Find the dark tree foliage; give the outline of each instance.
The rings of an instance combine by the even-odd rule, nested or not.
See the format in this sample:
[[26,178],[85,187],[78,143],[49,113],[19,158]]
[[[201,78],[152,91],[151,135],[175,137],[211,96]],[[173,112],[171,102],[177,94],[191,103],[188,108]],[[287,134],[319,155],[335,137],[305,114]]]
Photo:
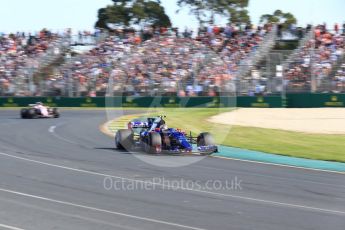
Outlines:
[[106,8],[102,8],[98,10],[98,19],[95,25],[96,28],[100,28],[109,29],[106,23],[107,22],[109,17],[108,16],[106,13]]
[[98,20],[95,25],[95,26],[100,28],[109,29],[109,24],[113,24],[119,26],[129,26],[137,24],[141,24],[157,26],[170,27],[171,23],[169,16],[165,13],[165,9],[160,5],[160,1],[144,0],[113,0],[114,4],[113,5],[102,8],[98,11]]
[[284,13],[284,12],[280,10],[276,10],[273,14],[265,14],[260,17],[260,23],[281,23],[283,28],[288,28],[289,25],[293,24],[297,24],[297,20],[293,14],[289,13]]
[[250,17],[249,19],[248,11],[245,9],[248,5],[249,0],[178,0],[178,6],[181,8],[185,7],[189,7],[191,14],[195,15],[200,24],[206,23],[214,23],[215,15],[219,15],[223,17],[227,17],[232,22],[246,22],[244,23],[250,22]]

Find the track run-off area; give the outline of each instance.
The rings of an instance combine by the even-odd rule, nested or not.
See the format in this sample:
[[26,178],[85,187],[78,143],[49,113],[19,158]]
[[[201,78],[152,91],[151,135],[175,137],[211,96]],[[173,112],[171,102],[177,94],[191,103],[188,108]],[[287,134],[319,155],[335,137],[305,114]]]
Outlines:
[[[83,230],[88,229],[257,229],[267,230],[288,229],[336,229],[343,230],[345,225],[345,176],[337,173],[319,171],[219,158],[208,157],[183,167],[161,167],[152,165],[129,153],[114,149],[114,140],[100,131],[99,126],[109,120],[104,110],[71,110],[61,111],[62,117],[58,119],[21,120],[18,110],[0,110],[0,229],[32,229],[36,230],[59,229]],[[136,113],[135,109],[125,113]],[[123,114],[119,111],[118,117]]]

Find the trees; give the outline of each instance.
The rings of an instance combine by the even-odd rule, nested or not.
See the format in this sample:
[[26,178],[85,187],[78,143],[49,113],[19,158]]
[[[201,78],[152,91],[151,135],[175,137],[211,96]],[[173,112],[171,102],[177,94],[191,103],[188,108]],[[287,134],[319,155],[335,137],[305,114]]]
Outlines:
[[147,24],[156,26],[171,27],[171,22],[169,16],[165,14],[165,9],[160,5],[160,1],[146,0],[113,0],[114,4],[98,10],[98,20],[94,26],[97,27],[106,29],[110,29],[109,26],[111,24],[118,26],[128,26],[144,24],[147,25]]
[[244,8],[248,6],[249,0],[178,0],[178,6],[181,8],[187,6],[190,8],[190,12],[195,15],[200,24],[201,25],[206,22],[210,23],[214,23],[215,15],[218,15],[229,18],[231,22],[244,22],[246,23],[250,21],[249,15],[247,10]]
[[265,14],[260,17],[260,23],[281,23],[283,28],[288,28],[289,25],[293,24],[297,24],[297,20],[294,15],[288,12],[289,13],[284,13],[284,12],[280,10],[276,10],[272,15],[270,14]]
[[232,10],[231,14],[230,15],[230,22],[237,23],[250,23],[250,18],[248,10],[247,10],[243,8],[242,9],[236,10]]
[[164,7],[160,6],[160,2],[148,1],[142,5],[142,8],[139,4],[138,10],[139,8],[141,13],[140,12],[141,17],[139,18],[138,19],[138,23],[142,21],[143,22],[147,24],[155,25],[156,26],[171,27],[171,22],[169,17],[165,12]]

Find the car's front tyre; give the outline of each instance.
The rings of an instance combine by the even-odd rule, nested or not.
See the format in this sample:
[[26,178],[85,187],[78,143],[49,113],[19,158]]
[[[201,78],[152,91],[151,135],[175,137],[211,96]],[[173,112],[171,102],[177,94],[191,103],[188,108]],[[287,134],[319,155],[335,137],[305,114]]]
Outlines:
[[210,133],[206,132],[202,133],[201,132],[197,138],[197,144],[198,148],[200,146],[211,146],[215,145],[215,143],[213,137]]
[[145,151],[148,153],[153,154],[157,154],[161,153],[162,149],[162,139],[160,134],[156,132],[152,132],[150,133],[149,133],[147,142],[145,146]]
[[52,113],[53,113],[53,117],[55,118],[59,118],[60,116],[60,114],[57,108],[53,108]]

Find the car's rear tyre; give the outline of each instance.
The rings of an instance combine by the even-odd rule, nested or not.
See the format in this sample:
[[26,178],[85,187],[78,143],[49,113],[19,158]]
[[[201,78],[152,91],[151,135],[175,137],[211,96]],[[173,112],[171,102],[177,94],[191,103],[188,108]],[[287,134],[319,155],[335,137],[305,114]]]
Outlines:
[[28,109],[21,109],[21,117],[22,119],[26,119],[27,117]]
[[148,153],[153,154],[157,154],[161,153],[162,149],[162,139],[160,134],[156,132],[150,132],[148,136],[148,142],[145,147],[145,151]]
[[117,149],[121,149],[129,151],[133,146],[133,134],[132,130],[128,129],[121,129],[117,131],[115,137],[115,145]]
[[202,133],[201,132],[197,138],[197,144],[198,148],[200,146],[210,146],[215,145],[215,143],[213,137],[210,133],[206,132]]
[[57,108],[53,108],[52,113],[53,111],[53,117],[55,118],[59,118],[60,116],[60,114]]

